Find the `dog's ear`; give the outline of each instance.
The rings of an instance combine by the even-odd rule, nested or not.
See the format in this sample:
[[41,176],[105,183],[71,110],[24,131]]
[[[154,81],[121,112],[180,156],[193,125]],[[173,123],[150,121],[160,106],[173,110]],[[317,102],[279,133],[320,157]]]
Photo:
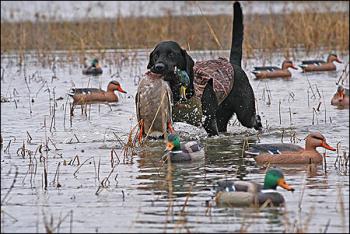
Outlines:
[[154,52],[154,49],[150,54],[149,58],[149,62],[147,66],[147,69],[149,69],[153,66],[154,66],[153,56]]
[[186,50],[182,49],[182,54],[185,60],[185,69],[187,73],[190,77],[191,78],[193,78],[193,70],[194,62],[192,58],[187,54]]

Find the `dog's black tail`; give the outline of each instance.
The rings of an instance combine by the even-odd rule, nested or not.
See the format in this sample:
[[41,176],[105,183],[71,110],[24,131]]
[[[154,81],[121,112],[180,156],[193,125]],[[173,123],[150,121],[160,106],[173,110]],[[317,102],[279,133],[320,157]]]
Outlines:
[[232,34],[232,41],[230,55],[230,63],[233,64],[237,65],[241,67],[242,54],[243,34],[244,29],[243,22],[243,16],[241,7],[239,2],[235,2],[233,6],[234,10]]

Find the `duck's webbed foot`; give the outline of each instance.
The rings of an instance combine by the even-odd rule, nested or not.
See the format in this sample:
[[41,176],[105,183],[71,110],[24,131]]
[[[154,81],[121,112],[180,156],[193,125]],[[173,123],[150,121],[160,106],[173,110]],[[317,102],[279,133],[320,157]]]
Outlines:
[[168,121],[167,126],[168,129],[170,133],[175,133],[175,130],[174,130],[170,121]]

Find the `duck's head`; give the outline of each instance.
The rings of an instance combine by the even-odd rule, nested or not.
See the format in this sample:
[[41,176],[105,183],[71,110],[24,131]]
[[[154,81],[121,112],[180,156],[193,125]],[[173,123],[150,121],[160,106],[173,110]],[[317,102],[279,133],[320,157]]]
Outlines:
[[327,144],[326,139],[320,132],[312,132],[305,138],[306,142],[306,144],[305,149],[309,150],[313,150],[317,148],[315,147],[322,147],[332,151],[336,151],[336,149]]
[[343,97],[347,96],[345,88],[341,85],[339,85],[337,89],[337,93],[341,98],[345,98]]
[[117,81],[111,81],[108,85],[107,90],[112,91],[116,90],[123,93],[128,93],[122,89],[120,83]]
[[341,63],[343,62],[339,60],[336,54],[332,53],[330,54],[329,54],[327,59],[327,63],[331,63],[335,61],[339,63]]
[[333,96],[335,97],[339,100],[340,100],[344,99],[345,95],[345,90],[343,86],[339,85],[337,89],[337,91],[335,95]]
[[99,66],[99,62],[97,58],[94,58],[92,61],[92,66],[97,67]]
[[339,106],[340,107],[344,106],[344,107],[349,105],[349,90],[344,88],[342,85],[339,85],[337,91],[333,96],[331,100],[331,105]]
[[169,134],[167,140],[166,150],[169,151],[176,151],[181,150],[180,141],[180,139],[178,135],[174,134]]
[[282,64],[282,69],[284,70],[290,68],[297,70],[297,68],[296,68],[291,60],[284,60]]
[[279,186],[289,191],[294,191],[294,188],[293,188],[286,183],[284,177],[283,173],[280,169],[274,168],[268,170],[265,176],[263,189],[271,189],[276,190],[276,187]]

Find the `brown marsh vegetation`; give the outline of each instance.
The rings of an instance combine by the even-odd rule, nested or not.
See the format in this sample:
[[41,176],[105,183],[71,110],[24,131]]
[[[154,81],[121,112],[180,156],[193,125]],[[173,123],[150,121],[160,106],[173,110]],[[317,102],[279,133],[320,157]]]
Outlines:
[[[175,16],[169,13],[165,16],[159,17],[118,17],[114,19],[99,19],[89,20],[52,22],[38,17],[35,22],[11,22],[1,21],[1,53],[16,50],[20,52],[31,50],[41,53],[46,53],[56,50],[64,50],[68,51],[77,50],[83,51],[91,49],[119,49],[152,48],[158,41],[170,39],[178,41],[180,45],[189,50],[206,50],[229,49],[231,41],[232,16],[226,15],[206,16],[202,15],[196,16]],[[318,13],[306,11],[289,13],[258,15],[260,14],[245,15],[245,36],[243,48],[246,56],[252,56],[255,49],[259,49],[267,52],[279,49],[289,57],[289,48],[300,48],[308,51],[324,49],[328,50],[347,51],[349,43],[349,12],[334,12]]]

